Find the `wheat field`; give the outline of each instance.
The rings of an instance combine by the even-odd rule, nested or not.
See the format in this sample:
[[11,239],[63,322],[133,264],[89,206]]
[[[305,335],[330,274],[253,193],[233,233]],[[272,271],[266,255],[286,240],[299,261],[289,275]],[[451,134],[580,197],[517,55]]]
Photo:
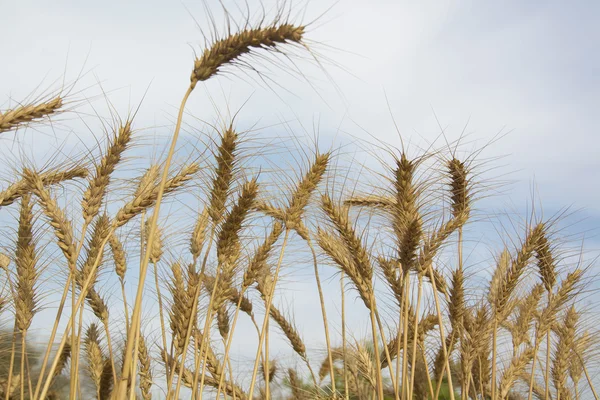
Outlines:
[[[478,206],[493,185],[480,173],[489,165],[475,152],[463,152],[459,140],[419,151],[382,145],[384,156],[372,152],[368,167],[357,161],[346,162],[348,155],[342,148],[301,148],[289,169],[281,160],[283,149],[269,161],[269,140],[220,114],[194,146],[182,149],[180,135],[196,123],[186,109],[189,97],[206,95],[200,88],[205,82],[234,77],[241,67],[259,71],[267,57],[284,60],[294,54],[313,59],[309,27],[283,13],[256,23],[232,23],[227,32],[215,35],[195,57],[169,138],[148,164],[129,166],[131,151],[154,144],[144,140],[145,129],[137,124],[135,113],[105,115],[103,139],[70,152],[59,152],[43,167],[25,156],[1,174],[6,180],[0,184],[0,214],[4,225],[0,245],[2,334],[0,396],[6,399],[204,399],[491,399],[598,399],[594,384],[598,336],[587,308],[594,263],[582,250],[569,248],[560,237],[560,215],[548,218],[532,209],[513,235],[499,223],[503,246],[483,250],[493,254],[476,274],[466,266],[470,251],[486,245],[468,240],[470,227],[487,213]],[[41,96],[32,97],[0,111],[0,146],[9,145],[7,138],[56,123],[67,124],[77,117],[82,95],[76,81]],[[299,324],[294,317],[296,303],[286,302],[287,281],[297,267],[313,288],[320,313],[308,324]],[[240,340],[252,336],[251,358],[239,356]],[[363,332],[349,331],[346,319],[359,315]],[[292,357],[282,357],[272,347],[277,341],[287,346]],[[44,334],[29,332],[35,320],[44,320]],[[306,342],[316,330],[323,343]],[[341,309],[327,307],[334,297]]]

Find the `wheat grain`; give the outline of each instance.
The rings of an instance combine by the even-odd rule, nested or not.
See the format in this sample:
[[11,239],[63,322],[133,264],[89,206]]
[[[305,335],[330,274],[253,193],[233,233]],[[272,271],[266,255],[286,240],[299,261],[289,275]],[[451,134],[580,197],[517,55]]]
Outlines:
[[[140,180],[139,184],[133,199],[124,205],[118,212],[113,222],[114,227],[118,227],[124,225],[143,211],[155,205],[158,198],[159,188],[154,185],[148,185],[148,177],[153,169],[151,167]],[[177,190],[192,179],[193,175],[197,173],[201,167],[194,163],[184,167],[175,175],[166,181],[163,194],[167,195]]]
[[219,223],[223,217],[234,174],[234,169],[237,156],[236,150],[238,145],[238,135],[230,125],[223,133],[216,157],[217,165],[215,172],[212,189],[210,195],[210,203],[208,211],[212,220],[215,225]]
[[572,398],[570,391],[567,386],[567,382],[570,360],[570,354],[575,344],[576,327],[579,317],[578,313],[573,305],[567,311],[564,317],[563,324],[555,327],[558,336],[558,340],[554,354],[551,368],[552,378],[557,397],[565,400]]
[[19,219],[18,235],[15,256],[15,261],[17,273],[17,283],[15,304],[16,316],[16,327],[23,333],[30,327],[33,317],[37,310],[36,289],[36,284],[39,276],[39,272],[37,268],[37,261],[39,257],[36,247],[36,239],[33,232],[33,215],[30,195],[25,194],[22,198]]
[[41,102],[37,104],[23,105],[11,110],[7,110],[0,114],[0,133],[13,130],[23,125],[42,118],[50,116],[57,113],[63,105],[64,98],[58,96],[46,102]]
[[151,391],[153,380],[151,366],[151,361],[148,347],[146,345],[146,341],[141,333],[139,337],[138,358],[140,367],[139,371],[140,385],[139,383],[140,388],[141,396],[143,400],[151,400],[152,396]]
[[[76,167],[66,170],[51,171],[45,172],[39,174],[44,186],[54,185],[66,181],[78,178],[85,178],[88,174],[88,170],[81,166],[76,166]],[[0,207],[7,206],[11,204],[30,191],[29,185],[25,179],[21,179],[15,183],[10,185],[4,190],[0,192]]]
[[209,219],[208,208],[204,208],[202,212],[198,216],[190,241],[190,252],[196,261],[200,256],[206,237]]
[[192,88],[199,81],[204,81],[218,73],[223,66],[230,63],[242,55],[251,51],[252,48],[274,48],[276,45],[291,42],[300,43],[302,39],[304,31],[304,27],[300,26],[294,26],[290,24],[283,24],[279,26],[260,27],[253,29],[247,29],[238,33],[230,35],[227,38],[216,41],[212,46],[204,51],[201,57],[196,59],[191,77]]
[[97,326],[93,323],[87,328],[84,344],[85,353],[87,362],[87,371],[96,389],[98,394],[100,390],[102,377],[104,366],[104,357],[101,349],[99,333]]
[[99,210],[106,193],[110,181],[111,175],[120,161],[132,137],[131,121],[126,121],[119,129],[112,142],[108,147],[106,153],[102,158],[100,164],[96,166],[96,170],[94,175],[90,180],[87,188],[83,195],[82,206],[84,222],[88,224],[94,219]]
[[24,179],[28,182],[33,192],[38,198],[45,214],[50,221],[50,224],[54,230],[59,246],[68,262],[71,267],[74,267],[76,262],[75,258],[76,254],[71,223],[67,218],[62,210],[58,206],[55,199],[51,197],[50,193],[46,189],[40,176],[36,173],[26,168],[23,172]]
[[120,280],[124,281],[127,268],[126,254],[122,244],[118,237],[113,233],[109,238],[109,243],[113,257],[115,267],[115,271]]

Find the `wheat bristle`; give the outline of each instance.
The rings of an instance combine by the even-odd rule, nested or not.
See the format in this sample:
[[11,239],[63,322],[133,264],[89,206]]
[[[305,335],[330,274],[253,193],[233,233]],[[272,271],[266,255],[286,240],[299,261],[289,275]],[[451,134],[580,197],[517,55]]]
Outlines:
[[31,200],[31,196],[27,194],[21,198],[21,204],[15,256],[15,261],[17,273],[16,296],[15,302],[16,316],[16,326],[22,333],[30,327],[33,317],[37,310],[36,289],[36,285],[39,275],[37,268],[37,264],[38,256],[36,252],[36,239],[33,232],[33,216]]
[[95,174],[91,179],[83,196],[82,203],[83,216],[86,223],[90,223],[97,214],[100,208],[110,182],[111,175],[121,160],[124,153],[132,137],[131,120],[119,127],[117,134],[114,137],[100,163],[96,168]]
[[143,335],[141,333],[139,336],[138,356],[139,364],[139,375],[140,381],[139,385],[141,396],[143,400],[151,400],[152,398],[151,389],[153,381],[151,366],[151,360],[149,350],[147,346]]
[[87,372],[97,391],[100,391],[102,377],[104,366],[104,355],[103,357],[100,341],[100,335],[96,324],[93,323],[88,326],[84,342],[84,346],[87,364]]
[[[44,186],[54,185],[66,181],[78,178],[84,178],[88,176],[88,171],[85,167],[77,166],[67,170],[49,171],[38,174]],[[25,179],[21,179],[15,183],[10,185],[4,190],[0,192],[0,207],[8,206],[13,203],[26,193],[30,191],[29,185]]]
[[190,252],[196,261],[200,256],[206,237],[209,219],[208,208],[204,208],[202,212],[198,216],[190,241]]
[[121,242],[118,237],[113,233],[109,238],[109,244],[113,257],[114,264],[116,273],[120,280],[124,281],[127,268],[127,257],[125,251]]
[[275,244],[283,231],[283,225],[277,220],[273,225],[270,234],[266,236],[263,243],[257,248],[244,273],[242,283],[242,287],[248,287],[254,283],[266,266],[268,258]]
[[50,224],[54,230],[59,246],[68,262],[70,266],[75,266],[76,262],[75,255],[75,247],[71,223],[67,218],[65,214],[58,206],[56,201],[44,186],[42,179],[38,174],[27,168],[23,170],[23,176],[30,186],[32,191],[37,197],[41,204],[45,215],[50,220]]
[[42,102],[37,104],[31,104],[17,107],[17,108],[0,113],[0,133],[16,129],[22,125],[57,113],[63,105],[63,97],[58,96],[53,99],[46,102]]
[[211,47],[205,50],[202,55],[195,61],[193,71],[191,77],[192,87],[199,81],[204,81],[219,72],[220,68],[226,64],[230,63],[242,55],[249,52],[253,48],[261,48],[274,47],[278,44],[282,44],[288,42],[294,42],[299,43],[302,39],[304,28],[303,26],[294,26],[290,24],[285,24],[278,26],[274,26],[244,30],[244,31],[228,36],[227,38],[216,41]]
[[230,125],[223,133],[216,157],[217,165],[210,195],[210,202],[208,212],[214,224],[218,224],[223,217],[234,174],[235,163],[237,155],[238,135]]
[[221,273],[213,303],[214,310],[218,310],[231,295],[230,289],[233,285],[233,278],[237,269],[241,246],[239,235],[247,217],[253,208],[258,192],[258,185],[255,179],[249,181],[243,185],[242,190],[237,202],[227,215],[218,235],[217,244],[217,259]]
[[[113,223],[116,228],[126,224],[130,220],[155,204],[158,197],[159,188],[154,184],[149,184],[147,178],[153,169],[152,167],[141,177],[134,198],[124,205],[118,212]],[[200,169],[198,165],[194,163],[184,167],[175,175],[167,180],[164,189],[164,195],[167,195],[177,190],[192,179],[193,175],[197,173]]]
[[[163,246],[163,230],[157,225],[155,229],[154,237],[151,248],[145,250],[150,252],[149,259],[151,263],[156,264],[161,260],[164,251]],[[153,219],[153,216],[151,216],[146,219],[145,232],[146,230],[144,237],[146,241],[145,245],[148,246],[148,240],[150,228],[150,223]]]

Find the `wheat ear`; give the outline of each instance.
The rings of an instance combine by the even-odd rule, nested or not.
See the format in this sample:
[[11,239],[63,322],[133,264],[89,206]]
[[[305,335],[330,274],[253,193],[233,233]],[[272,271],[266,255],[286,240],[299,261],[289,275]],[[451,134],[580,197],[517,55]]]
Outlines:
[[[256,250],[243,274],[241,291],[240,291],[235,312],[233,318],[231,332],[234,332],[238,317],[243,304],[245,291],[255,282],[267,267],[267,261],[272,251],[274,246],[281,235],[283,231],[283,226],[279,221],[275,221],[272,226],[271,231],[265,238],[262,244]],[[230,332],[225,348],[224,359],[228,359],[233,336]],[[220,395],[222,382],[220,382],[217,393],[217,397]],[[225,379],[222,376],[222,381]]]
[[[85,178],[88,174],[88,169],[79,166],[63,171],[50,171],[38,174],[44,186],[54,185],[60,183],[70,180],[80,178]],[[8,206],[17,200],[26,193],[30,192],[29,184],[24,178],[12,184],[4,190],[0,191],[0,207]]]
[[139,339],[138,356],[140,367],[139,371],[140,383],[140,388],[141,396],[143,400],[151,400],[152,396],[150,391],[153,382],[152,380],[151,361],[148,347],[144,338],[140,333]]
[[262,27],[252,29],[248,29],[235,34],[231,35],[224,39],[216,41],[211,47],[205,50],[202,55],[195,61],[191,79],[192,88],[199,81],[204,81],[217,74],[224,65],[231,63],[244,54],[250,52],[252,48],[274,48],[278,45],[288,42],[299,43],[303,40],[304,26],[296,26],[289,24],[283,24],[278,26]]
[[42,102],[37,104],[23,105],[11,110],[8,110],[0,114],[0,133],[16,129],[22,125],[47,117],[57,113],[63,105],[64,98],[58,96],[53,99],[46,102]]
[[[209,324],[212,319],[213,311],[217,311],[227,299],[231,297],[232,280],[238,265],[238,261],[240,250],[239,233],[249,213],[254,207],[258,191],[258,185],[256,179],[252,179],[244,184],[240,195],[237,202],[228,214],[221,227],[217,241],[217,252],[218,266],[215,278],[214,286],[210,297],[207,314],[203,331],[208,332],[209,328]],[[202,343],[200,354],[202,355],[204,348],[204,343]]]
[[[27,331],[36,312],[36,284],[39,274],[37,267],[36,239],[33,233],[33,217],[31,197],[28,193],[22,196],[19,218],[18,236],[16,245],[15,260],[17,275],[17,281],[15,295],[15,332],[20,330],[21,338],[21,362],[20,375],[21,397],[24,398],[25,370],[25,363],[27,355],[26,350],[26,341]],[[14,340],[17,336],[13,334],[13,350],[11,354],[7,382],[7,388],[11,387],[11,383],[14,355],[15,351],[14,346]]]
[[93,220],[98,213],[110,181],[111,175],[120,161],[132,137],[131,121],[126,121],[119,129],[101,160],[100,164],[96,166],[96,171],[83,195],[82,206],[84,222],[88,224]]

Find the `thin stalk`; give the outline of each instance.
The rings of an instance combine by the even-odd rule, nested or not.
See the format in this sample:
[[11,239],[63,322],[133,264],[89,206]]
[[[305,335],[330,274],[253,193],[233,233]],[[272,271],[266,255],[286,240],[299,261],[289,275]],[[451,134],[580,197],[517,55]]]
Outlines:
[[307,241],[313,257],[313,263],[315,278],[319,296],[321,310],[324,328],[326,343],[328,357],[330,377],[332,384],[333,391],[335,392],[335,378],[333,360],[330,342],[330,338],[326,312],[324,296],[319,275],[316,253],[312,245],[311,241]]
[[592,391],[595,400],[599,400],[597,393],[594,387],[594,386],[584,362],[581,356],[577,351],[576,353],[577,355],[580,360],[582,366],[587,380],[590,388]]
[[532,400],[533,394],[533,388],[535,377],[535,370],[536,366],[537,354],[539,347],[539,341],[537,333],[536,334],[534,346],[532,364],[529,385],[528,400]]
[[[74,278],[76,273],[76,264],[73,264],[69,259],[68,262],[69,272],[61,298],[55,319],[41,367],[34,395],[34,399],[37,398],[39,392],[44,378],[44,374],[54,342],[58,328],[59,323],[61,318],[71,284],[75,284]],[[74,259],[78,260],[81,249],[82,249],[89,224],[84,221],[80,240],[77,247]],[[100,251],[96,259],[95,265],[92,269],[97,268],[102,252],[107,239],[102,244]],[[58,356],[62,350],[62,346],[58,351],[54,361],[53,365],[58,362]],[[78,352],[76,348],[72,347],[72,351],[71,355],[77,357]],[[46,382],[46,386],[49,386],[49,382],[52,376],[53,370],[49,372],[50,373]],[[93,274],[93,271],[86,281],[90,281]],[[71,314],[71,319],[75,318],[73,311]],[[39,397],[44,398],[46,393],[44,393]],[[82,291],[87,288],[82,287]],[[73,296],[75,296],[75,291],[73,291]]]
[[[546,354],[546,361],[545,382],[545,398],[549,398],[550,372],[550,364],[551,342],[551,331],[549,328],[546,333],[546,341],[547,345]],[[552,302],[552,292],[548,291],[548,303]],[[558,400],[560,400],[560,390],[558,396]]]
[[[267,316],[266,321],[266,325],[265,344],[264,348],[265,354],[263,361],[263,366],[265,382],[265,392],[266,400],[270,400],[270,376],[269,353],[269,336],[270,316]],[[333,387],[333,382],[332,385]]]
[[163,308],[162,299],[158,277],[158,272],[156,263],[153,263],[156,290],[157,290],[158,301],[159,311],[159,315],[161,327],[161,332],[163,348],[166,352],[167,347],[166,338],[166,331],[163,312]]
[[424,348],[420,346],[418,347],[421,347],[421,352],[425,366],[425,368],[427,379],[429,392],[432,400],[435,398],[434,390],[433,388],[431,376],[429,370],[427,357],[426,359],[425,349]]
[[[449,368],[447,369],[448,366],[444,363],[441,374],[437,382],[436,383],[436,391],[435,398],[437,399],[441,390],[442,385],[444,376],[445,375],[447,371],[450,378],[451,377]],[[453,348],[454,344],[454,332],[452,332],[450,339],[450,348]],[[444,342],[445,344],[445,339]]]
[[[25,361],[27,356],[26,349],[26,331],[24,331],[21,335],[21,347],[22,353],[21,357],[20,382],[21,383],[20,388],[21,399],[24,399],[25,380]],[[10,387],[7,386],[6,390],[10,392]]]
[[128,305],[126,297],[124,282],[122,279],[119,279],[121,288],[123,303],[124,309],[124,313],[126,325],[125,324],[126,329],[129,329],[129,320]]
[[[240,311],[241,304],[245,290],[244,286],[240,292],[240,296],[237,304],[232,323],[225,346],[224,360],[227,360],[229,356],[229,352],[231,347],[233,335],[239,314],[239,309]],[[225,379],[224,374],[222,374],[219,383],[217,390],[217,394],[216,399],[220,397],[222,389],[223,384]]]
[[441,311],[440,303],[434,276],[433,273],[433,267],[429,263],[428,268],[433,289],[433,291],[439,328],[442,345],[443,353],[445,360],[445,366],[448,371],[448,382],[451,400],[455,400],[454,395],[454,390],[450,370],[449,360],[449,356],[446,345],[445,340],[445,335],[443,325],[443,321]]
[[[400,303],[400,307],[398,319],[398,327],[396,337],[396,382],[398,385],[401,380],[400,373],[401,369],[400,360],[400,355],[401,351],[400,342],[402,333],[405,329],[404,324],[403,326],[404,321],[403,314],[404,316],[405,302],[406,293],[402,293],[402,297]],[[398,389],[396,386],[396,392]]]
[[248,398],[252,399],[256,381],[260,356],[262,352],[262,346],[265,334],[266,334],[266,329],[273,297],[281,266],[283,259],[284,253],[289,235],[289,229],[286,228],[281,251],[280,252],[279,257],[270,292],[266,302],[265,316],[263,322],[255,359],[252,377]]
[[[6,385],[5,400],[10,400],[10,393],[9,389],[11,386],[11,382],[13,373],[15,353],[16,351],[17,329],[18,331],[16,320],[15,321],[13,332],[12,342],[11,349],[11,354],[10,358],[8,376]],[[16,294],[12,297],[16,298]]]
[[[212,319],[212,313],[211,313],[214,296],[216,292],[216,288],[218,283],[217,278],[221,270],[217,269],[215,276],[215,281],[209,302],[205,319],[204,329],[200,349],[198,356],[195,360],[195,370],[193,382],[193,397],[198,389],[197,386],[200,368],[200,362],[202,359],[202,376],[199,389],[200,391],[200,399],[202,399],[202,392],[204,384],[205,369],[207,356],[208,352],[204,355],[205,342],[209,346],[210,322]],[[206,266],[211,249],[213,244],[216,227],[215,225],[212,226],[209,242],[203,261],[201,268],[200,275],[201,279],[204,275]],[[196,290],[194,302],[194,308],[192,314],[195,315],[198,305],[200,291],[202,286],[200,282]]]
[[[371,300],[372,302],[372,306],[379,329],[383,344],[384,352],[390,373],[390,378],[392,382],[392,386],[394,387],[394,394],[396,399],[398,399],[397,381],[395,378],[394,371],[392,367],[391,357],[389,351],[383,325],[378,312],[376,302],[375,296],[373,295]],[[378,371],[382,370],[380,369],[378,364]]]
[[[377,327],[375,319],[375,314],[374,310],[371,310],[370,313],[372,332],[374,346],[375,358],[379,364],[380,356],[378,345]],[[383,385],[381,373],[381,369],[377,366],[377,392],[379,400],[384,400]],[[371,300],[372,305],[373,304],[373,300]],[[370,296],[373,297],[373,294]]]
[[[405,279],[405,285],[404,289],[406,306],[404,312],[404,318],[403,347],[404,351],[402,373],[402,398],[406,394],[408,399],[410,392],[407,392],[408,387],[407,382],[408,384],[408,318],[410,307],[410,295],[409,291],[410,285],[410,274],[406,272]],[[415,333],[416,336],[416,330]]]
[[[127,335],[128,339],[123,364],[124,366],[123,375],[116,392],[118,400],[124,400],[126,395],[127,383],[129,376],[129,370],[126,366],[132,362],[133,353],[137,351],[137,345],[134,350],[134,344],[132,339],[135,337],[135,332],[138,328],[141,316],[142,298],[147,268],[149,262],[150,252],[146,251],[139,274],[138,291],[137,289],[136,298],[132,315],[132,323]],[[189,86],[182,100],[178,115],[176,126],[167,158],[165,164],[150,226],[149,231],[147,245],[151,249],[155,236],[158,217],[171,162],[175,149],[181,126],[185,105],[190,95],[193,90],[193,86]]]
[[346,352],[346,339],[345,306],[345,296],[344,277],[344,273],[342,270],[340,277],[341,299],[341,306],[342,342],[342,349],[344,362],[343,363],[344,385],[344,395],[346,400],[349,400],[349,394],[348,383],[347,370],[346,359],[347,361]]
[[[410,383],[410,387],[408,393],[408,398],[411,399],[413,398],[413,394],[415,374],[416,358],[418,336],[419,316],[420,305],[422,293],[422,277],[419,273],[418,278],[418,283],[417,302],[415,312],[415,319],[413,331],[413,345],[411,363],[412,367]],[[425,369],[428,369],[426,362],[425,364]]]
[[493,327],[492,340],[492,366],[491,389],[491,399],[494,400],[496,399],[496,372],[497,342],[497,323],[498,325],[497,316],[497,312],[495,312],[494,315]]
[[[85,303],[83,302],[79,307],[79,324],[77,324],[76,318],[72,326],[71,343],[71,348],[76,350],[74,354],[75,354],[75,358],[73,358],[73,350],[71,357],[71,377],[75,372],[75,379],[70,380],[70,399],[76,399],[76,395],[75,392],[78,386],[79,382],[79,361],[81,341],[83,326],[83,314]],[[78,325],[77,333],[75,336],[73,332]],[[73,338],[75,338],[74,342],[77,344],[73,345]],[[75,284],[75,279],[72,283]]]
[[[461,224],[458,229],[458,241],[457,245],[458,267],[461,272],[463,269],[463,228]],[[466,385],[466,390],[468,396],[469,387],[469,378],[467,378],[467,385],[461,384],[461,399],[466,400],[467,396],[465,396],[465,392],[464,388]],[[462,376],[463,381],[466,379]],[[461,332],[459,332],[459,336],[461,336]],[[462,337],[458,339],[462,340]]]

